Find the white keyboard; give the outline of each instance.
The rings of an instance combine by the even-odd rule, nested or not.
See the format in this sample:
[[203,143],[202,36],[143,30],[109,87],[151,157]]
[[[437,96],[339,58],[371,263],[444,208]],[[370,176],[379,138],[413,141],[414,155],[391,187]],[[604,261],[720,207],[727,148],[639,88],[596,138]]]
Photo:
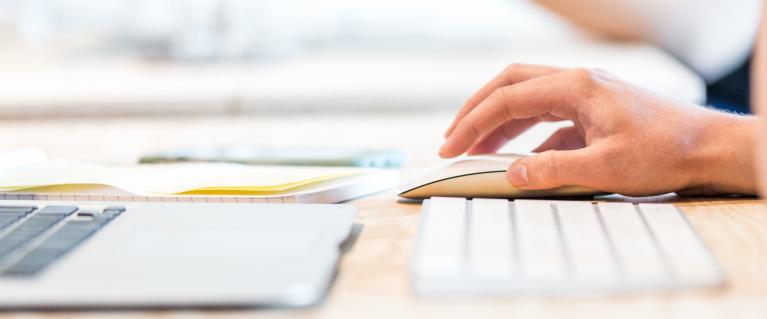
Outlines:
[[565,201],[441,198],[436,197],[424,202],[416,251],[412,270],[415,289],[424,294],[524,293],[547,294],[662,290],[720,285],[725,280],[722,271],[680,211],[670,204],[593,203],[589,201]]

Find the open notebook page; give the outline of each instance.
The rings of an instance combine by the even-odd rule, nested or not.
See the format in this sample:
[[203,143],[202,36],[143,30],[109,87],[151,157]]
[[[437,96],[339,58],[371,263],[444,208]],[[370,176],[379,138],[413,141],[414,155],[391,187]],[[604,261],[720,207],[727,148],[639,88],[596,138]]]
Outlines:
[[117,188],[138,195],[171,195],[191,193],[198,194],[212,193],[219,194],[230,192],[240,194],[256,194],[267,195],[304,187],[346,177],[361,175],[371,171],[371,169],[336,167],[264,166],[254,166],[220,163],[192,163],[137,165],[106,165],[60,162],[49,162],[20,166],[0,172],[0,191],[44,191],[48,187],[102,185]]

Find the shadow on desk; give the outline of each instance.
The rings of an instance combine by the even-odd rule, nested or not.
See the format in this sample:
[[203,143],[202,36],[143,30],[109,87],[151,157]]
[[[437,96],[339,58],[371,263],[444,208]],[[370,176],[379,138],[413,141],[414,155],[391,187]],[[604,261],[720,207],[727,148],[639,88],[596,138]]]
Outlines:
[[[660,195],[643,197],[632,197],[615,194],[592,197],[567,197],[549,198],[557,200],[591,200],[597,202],[601,201],[608,202],[629,202],[638,204],[641,203],[655,203],[678,204],[693,203],[697,205],[704,203],[714,203],[719,202],[729,204],[745,203],[752,204],[760,202],[759,198],[755,196],[745,195],[726,195],[717,197],[703,196],[681,196],[674,193]],[[422,200],[400,198],[396,200],[398,204],[415,205],[420,205]],[[536,198],[544,200],[547,198]]]

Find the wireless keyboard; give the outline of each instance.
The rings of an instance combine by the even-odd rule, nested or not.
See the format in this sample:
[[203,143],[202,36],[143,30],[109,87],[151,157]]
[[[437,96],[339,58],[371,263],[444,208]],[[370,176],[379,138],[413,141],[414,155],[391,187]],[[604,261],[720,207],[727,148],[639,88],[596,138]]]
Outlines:
[[594,203],[587,201],[565,201],[441,198],[435,197],[424,201],[418,240],[412,269],[413,283],[418,292],[428,294],[522,294],[526,293],[549,294],[664,290],[721,285],[724,280],[723,272],[680,211],[670,204]]

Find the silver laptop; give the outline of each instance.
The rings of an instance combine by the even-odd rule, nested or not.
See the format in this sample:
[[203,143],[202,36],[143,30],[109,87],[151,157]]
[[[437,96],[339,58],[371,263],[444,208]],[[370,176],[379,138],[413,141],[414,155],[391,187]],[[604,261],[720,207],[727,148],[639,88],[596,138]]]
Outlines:
[[350,235],[356,208],[347,205],[171,203],[127,203],[15,201],[1,201],[0,206],[0,308],[138,307],[299,306],[313,304],[322,298],[334,276],[340,254],[339,245]]

